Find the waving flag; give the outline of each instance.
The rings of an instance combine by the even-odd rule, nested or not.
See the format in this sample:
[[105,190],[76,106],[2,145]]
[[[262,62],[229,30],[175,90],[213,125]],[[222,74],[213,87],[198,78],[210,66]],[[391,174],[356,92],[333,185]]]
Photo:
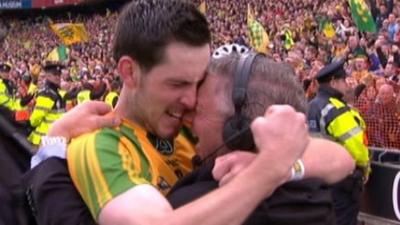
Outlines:
[[251,45],[255,50],[259,52],[266,53],[270,41],[269,38],[268,34],[265,30],[261,23],[256,20],[254,14],[251,9],[249,5],[248,7],[247,22],[248,26]]
[[48,55],[46,59],[46,60],[51,61],[63,61],[68,59],[69,55],[69,49],[64,45],[60,45],[52,50]]
[[88,35],[84,26],[84,24],[80,23],[75,24],[73,23],[60,23],[58,24],[51,24],[50,26],[53,31],[61,40],[65,45],[70,45],[76,43],[85,42],[89,40],[89,39]]
[[375,33],[377,30],[376,25],[372,17],[371,12],[364,0],[349,0],[349,4],[351,9],[352,17],[357,26],[360,31],[366,31]]

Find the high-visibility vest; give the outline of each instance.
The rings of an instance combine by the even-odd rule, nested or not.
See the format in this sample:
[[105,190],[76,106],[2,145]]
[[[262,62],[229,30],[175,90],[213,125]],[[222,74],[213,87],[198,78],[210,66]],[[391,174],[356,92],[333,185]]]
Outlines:
[[106,103],[112,107],[113,109],[114,107],[113,105],[114,99],[118,97],[118,93],[117,93],[113,91],[111,92],[110,92],[106,95],[105,99],[105,103]]
[[370,171],[370,162],[365,130],[366,130],[366,125],[360,114],[355,110],[350,107],[344,102],[334,97],[323,97],[319,94],[316,98],[311,101],[308,114],[309,127],[311,132],[319,132],[323,135],[340,144],[347,150],[355,161],[358,167],[363,168],[366,176]]
[[77,99],[78,105],[91,100],[90,98],[90,94],[91,94],[90,90],[85,89],[85,90],[80,91],[77,96]]
[[[369,160],[368,153],[368,149],[364,141],[364,131],[366,127],[365,123],[360,114],[352,108],[348,108],[347,112],[340,113],[334,118],[330,121],[327,127],[327,131],[345,147],[353,157],[356,161],[356,164],[360,166],[364,166],[368,164]],[[335,98],[330,98],[329,101],[334,106],[336,110],[340,110],[347,106],[346,104]]]
[[31,126],[35,128],[31,133],[28,138],[31,143],[35,145],[39,145],[41,140],[42,136],[46,135],[52,123],[53,123],[57,120],[62,117],[65,112],[65,103],[61,97],[56,91],[47,89],[40,92],[37,97],[35,106],[33,111],[29,119]]
[[15,105],[15,100],[11,93],[9,93],[9,92],[6,85],[3,80],[4,79],[0,79],[0,106],[3,106],[7,108],[12,111],[14,111]]

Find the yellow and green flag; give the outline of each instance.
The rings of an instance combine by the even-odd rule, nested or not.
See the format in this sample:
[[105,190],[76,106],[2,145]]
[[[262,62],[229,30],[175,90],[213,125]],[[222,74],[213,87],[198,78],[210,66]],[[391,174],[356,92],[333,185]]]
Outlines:
[[50,25],[50,26],[53,31],[61,40],[65,45],[71,45],[75,43],[85,42],[89,40],[89,39],[88,35],[84,26],[84,24],[80,23],[75,23],[77,24],[71,23],[60,23],[58,24],[54,24]]
[[249,5],[248,6],[247,19],[247,23],[249,31],[250,43],[251,45],[257,52],[266,53],[270,42],[268,34],[265,30],[261,23],[256,20],[254,14],[254,13]]
[[349,4],[351,9],[352,17],[359,30],[362,31],[373,32],[373,33],[377,32],[376,24],[375,23],[372,17],[371,12],[364,0],[349,0]]
[[253,20],[255,21],[250,22],[249,30],[251,46],[257,51],[259,52],[266,53],[268,48],[269,42],[270,42],[269,37],[263,26],[257,20]]
[[68,59],[69,55],[69,48],[68,48],[64,45],[62,44],[52,50],[48,55],[46,59],[48,61],[55,61],[59,62],[60,61],[64,61]]

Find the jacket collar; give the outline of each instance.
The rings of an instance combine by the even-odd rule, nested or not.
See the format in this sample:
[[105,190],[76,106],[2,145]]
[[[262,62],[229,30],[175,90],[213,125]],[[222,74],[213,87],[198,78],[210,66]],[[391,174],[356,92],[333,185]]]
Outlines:
[[318,91],[318,95],[324,96],[337,98],[338,99],[342,101],[343,101],[342,98],[343,98],[343,94],[339,91],[338,90],[331,87],[320,87]]

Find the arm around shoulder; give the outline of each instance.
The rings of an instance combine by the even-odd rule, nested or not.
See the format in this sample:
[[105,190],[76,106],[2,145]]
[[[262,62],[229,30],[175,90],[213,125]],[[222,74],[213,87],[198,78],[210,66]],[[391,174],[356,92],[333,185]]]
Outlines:
[[304,153],[302,159],[305,165],[306,174],[304,175],[307,177],[317,177],[322,179],[328,183],[335,183],[341,180],[352,173],[355,168],[355,162],[354,160],[344,147],[334,142],[328,140],[316,138],[312,138],[308,147]]

